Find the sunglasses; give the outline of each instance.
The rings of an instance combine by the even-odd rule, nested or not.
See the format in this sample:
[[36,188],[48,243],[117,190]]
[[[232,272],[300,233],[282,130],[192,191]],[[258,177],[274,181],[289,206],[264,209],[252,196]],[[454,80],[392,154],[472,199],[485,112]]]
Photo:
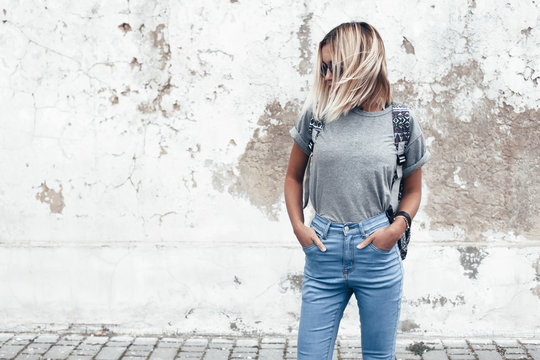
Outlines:
[[[333,67],[326,64],[327,63],[322,62],[320,69],[321,76],[324,78],[325,76],[326,78],[327,71],[330,71],[331,74],[333,74]],[[340,68],[340,75],[342,75],[344,70],[342,65]]]

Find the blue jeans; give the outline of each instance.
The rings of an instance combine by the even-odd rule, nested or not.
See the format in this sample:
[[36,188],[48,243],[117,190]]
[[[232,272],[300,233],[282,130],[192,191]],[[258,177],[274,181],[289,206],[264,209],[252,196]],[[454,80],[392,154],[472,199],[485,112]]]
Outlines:
[[331,360],[341,318],[353,292],[357,301],[360,315],[362,354],[364,360],[394,360],[397,329],[401,306],[403,275],[403,267],[397,242],[391,250],[380,249],[371,244],[359,250],[355,247],[377,230],[391,225],[384,213],[360,223],[348,223],[344,224],[332,223],[316,214],[311,225],[327,249],[324,253],[314,244],[303,248],[305,255],[304,279],[302,285],[302,301],[297,348],[297,360]]

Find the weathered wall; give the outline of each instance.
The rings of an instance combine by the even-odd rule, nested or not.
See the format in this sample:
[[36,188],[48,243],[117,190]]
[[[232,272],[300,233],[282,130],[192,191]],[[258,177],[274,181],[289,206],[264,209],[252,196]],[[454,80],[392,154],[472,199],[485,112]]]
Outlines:
[[[377,27],[384,39],[395,99],[411,105],[422,124],[433,159],[424,167],[424,202],[414,224],[412,245],[405,263],[405,282],[400,331],[410,333],[461,334],[537,334],[540,330],[540,281],[539,150],[538,141],[540,58],[539,5],[533,1],[314,1],[310,2],[221,0],[192,2],[136,1],[0,1],[0,165],[0,284],[0,326],[65,326],[90,323],[131,331],[268,332],[295,333],[298,323],[304,255],[292,233],[284,206],[282,184],[292,140],[287,132],[297,119],[309,87],[316,44],[333,26],[348,20],[365,20]],[[358,333],[358,317],[353,298],[342,321],[342,334]]]

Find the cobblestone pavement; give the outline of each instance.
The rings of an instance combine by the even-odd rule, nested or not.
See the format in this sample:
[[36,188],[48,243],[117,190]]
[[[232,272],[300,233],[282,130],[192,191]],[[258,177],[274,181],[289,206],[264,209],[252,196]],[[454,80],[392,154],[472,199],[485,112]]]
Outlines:
[[[159,336],[137,336],[102,334],[19,333],[0,332],[0,359],[76,359],[115,360],[119,359],[132,360],[156,359],[173,360],[180,359],[223,360],[246,359],[273,360],[296,359],[296,338],[288,336],[275,336],[247,337],[186,335],[173,337]],[[516,360],[520,359],[540,360],[540,339],[513,339],[509,338],[493,339],[467,338],[408,338],[398,335],[396,354],[399,360]],[[334,351],[334,359],[361,359],[360,340],[338,337]]]

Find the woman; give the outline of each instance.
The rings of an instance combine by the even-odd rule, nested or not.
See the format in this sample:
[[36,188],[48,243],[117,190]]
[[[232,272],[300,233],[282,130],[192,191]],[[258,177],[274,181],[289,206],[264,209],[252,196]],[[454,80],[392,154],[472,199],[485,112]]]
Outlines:
[[[406,160],[403,166],[403,187],[398,216],[389,219],[385,212],[392,202],[391,195],[392,181],[397,166],[392,119],[392,99],[387,73],[383,41],[375,28],[364,22],[353,22],[339,25],[328,33],[319,44],[314,84],[305,109],[290,134],[294,140],[284,186],[287,210],[296,236],[306,255],[302,288],[302,303],[298,337],[298,359],[331,359],[341,318],[352,294],[356,297],[360,313],[363,360],[395,359],[395,344],[402,297],[403,267],[397,243],[416,214],[421,200],[421,166],[430,158],[419,123],[410,116],[410,140],[405,148]],[[309,227],[304,225],[302,191],[309,190],[309,197],[316,213]],[[320,131],[312,148],[311,119]],[[304,173],[310,159],[312,168],[306,172],[310,177],[303,190]]]

